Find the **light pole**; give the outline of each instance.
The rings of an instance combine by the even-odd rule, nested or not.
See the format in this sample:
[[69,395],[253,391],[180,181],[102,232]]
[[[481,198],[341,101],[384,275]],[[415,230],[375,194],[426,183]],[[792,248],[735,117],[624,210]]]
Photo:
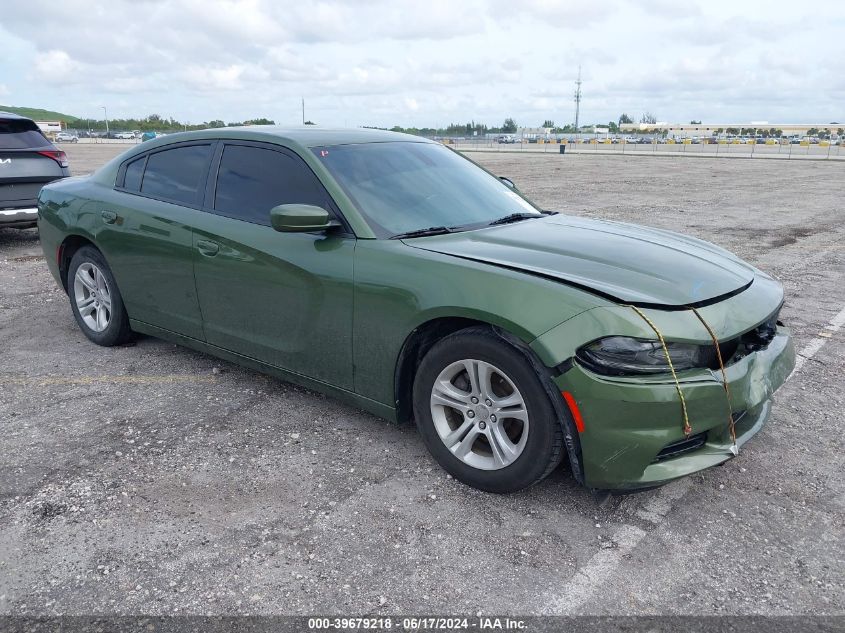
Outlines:
[[101,107],[104,111],[105,122],[106,126],[106,138],[108,138],[109,132],[109,126],[108,122],[107,109],[105,106],[101,106]]

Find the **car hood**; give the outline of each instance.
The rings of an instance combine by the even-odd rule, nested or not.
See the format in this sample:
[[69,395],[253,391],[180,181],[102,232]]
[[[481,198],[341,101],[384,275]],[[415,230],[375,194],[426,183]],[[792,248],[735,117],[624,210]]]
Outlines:
[[477,230],[405,240],[413,247],[481,262],[551,278],[592,291],[615,301],[646,306],[679,307],[706,304],[743,290],[753,282],[755,269],[727,251],[707,242],[672,232],[627,224],[555,214],[541,218]]

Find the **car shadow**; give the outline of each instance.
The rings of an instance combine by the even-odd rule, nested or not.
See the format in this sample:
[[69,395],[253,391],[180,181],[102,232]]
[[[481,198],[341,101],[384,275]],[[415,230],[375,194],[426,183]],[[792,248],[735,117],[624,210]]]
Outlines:
[[37,228],[26,229],[6,228],[0,228],[0,248],[15,246],[27,246],[39,244],[39,234]]

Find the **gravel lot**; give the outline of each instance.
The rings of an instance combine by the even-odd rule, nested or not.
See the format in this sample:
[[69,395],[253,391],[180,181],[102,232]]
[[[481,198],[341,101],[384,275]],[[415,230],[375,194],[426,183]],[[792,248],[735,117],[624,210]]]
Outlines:
[[[680,230],[725,246],[783,280],[788,294],[782,319],[794,328],[799,350],[810,344],[825,344],[781,390],[771,423],[732,462],[662,489],[626,496],[599,496],[577,486],[564,468],[527,492],[501,497],[474,491],[448,478],[428,456],[414,428],[395,426],[325,397],[149,337],[131,346],[103,350],[88,342],[76,326],[65,297],[46,270],[36,231],[0,231],[0,614],[266,614],[349,613],[845,614],[845,486],[843,482],[843,331],[818,338],[825,325],[845,307],[845,267],[841,163],[480,153],[471,156],[506,177],[547,208]],[[65,147],[75,173],[86,173],[126,147],[82,144]]]

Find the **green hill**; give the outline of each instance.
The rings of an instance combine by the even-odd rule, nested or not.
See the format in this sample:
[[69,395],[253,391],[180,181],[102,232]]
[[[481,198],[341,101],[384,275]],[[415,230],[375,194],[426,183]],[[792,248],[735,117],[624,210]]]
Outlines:
[[62,121],[66,123],[71,123],[77,121],[77,117],[53,111],[36,108],[21,107],[17,107],[0,105],[0,111],[10,112],[22,116],[38,121]]

